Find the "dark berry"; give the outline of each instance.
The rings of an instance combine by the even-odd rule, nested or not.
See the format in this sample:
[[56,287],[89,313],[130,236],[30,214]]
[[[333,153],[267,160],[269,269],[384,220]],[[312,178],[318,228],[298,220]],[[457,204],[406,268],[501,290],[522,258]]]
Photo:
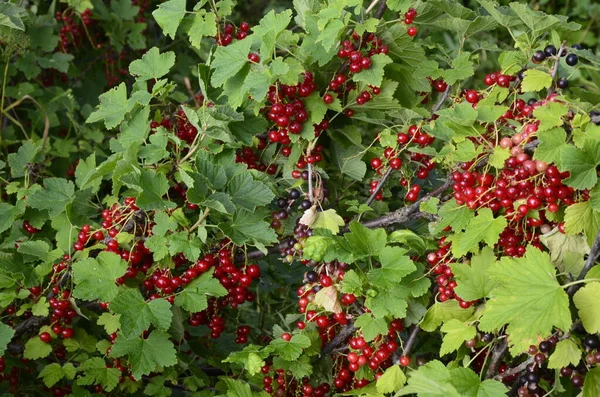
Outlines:
[[600,348],[600,340],[598,336],[594,334],[590,334],[585,336],[584,341],[583,341],[585,346],[591,349],[595,349]]
[[300,196],[300,192],[296,189],[292,189],[291,191],[290,189],[289,196],[290,198],[296,200],[294,199],[298,199]]
[[560,89],[564,89],[568,88],[569,82],[568,84],[568,79],[563,77],[564,78],[560,78],[557,82],[557,87]]
[[570,54],[566,56],[565,62],[570,66],[575,66],[578,62],[578,56],[575,54]]
[[538,63],[542,62],[546,59],[546,55],[544,51],[536,51],[533,56],[532,59],[532,60],[534,63]]
[[557,54],[557,48],[553,45],[549,45],[544,48],[544,53],[545,53],[547,57],[553,56]]
[[312,207],[312,203],[308,200],[303,200],[300,206],[302,209],[306,210]]

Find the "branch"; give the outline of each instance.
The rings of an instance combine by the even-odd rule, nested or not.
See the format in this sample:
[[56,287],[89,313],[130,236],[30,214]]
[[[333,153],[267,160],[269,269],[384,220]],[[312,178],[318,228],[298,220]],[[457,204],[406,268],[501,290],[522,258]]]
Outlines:
[[326,345],[321,352],[320,357],[327,356],[329,354],[342,344],[343,344],[348,337],[358,330],[358,328],[354,326],[352,322],[350,322],[344,326],[340,332],[328,343]]
[[374,228],[386,226],[396,223],[403,223],[413,219],[419,212],[419,208],[421,203],[433,197],[437,197],[441,195],[452,185],[452,181],[448,180],[441,186],[410,205],[397,210],[379,218],[364,222],[363,225],[368,228]]
[[496,374],[501,363],[504,357],[508,350],[508,343],[505,337],[499,344],[495,345],[492,354],[492,358],[485,375],[485,379],[489,379],[493,378]]
[[[594,241],[585,263],[583,268],[579,274],[576,281],[583,280],[591,268],[595,263],[600,253],[600,231],[599,231]],[[567,295],[572,296],[577,291],[581,284],[575,284],[567,289]]]
[[390,167],[389,166],[386,172],[387,173],[385,173],[375,189],[366,202],[366,205],[369,206],[374,201],[375,197],[382,188],[385,183],[390,176],[394,170]]
[[443,94],[438,101],[434,107],[432,108],[431,112],[431,116],[429,120],[430,122],[433,118],[434,113],[435,113],[440,110],[444,102],[445,102],[449,95],[451,87],[450,85],[447,85],[447,87]]
[[554,91],[554,81],[558,73],[559,65],[562,52],[566,50],[566,41],[563,41],[560,46],[556,56],[556,60],[553,67],[551,75],[552,81],[553,83],[548,90],[548,96],[552,94]]
[[418,333],[421,330],[419,326],[415,324],[412,328],[407,339],[405,344],[404,345],[403,355],[408,357],[411,353],[416,343]]

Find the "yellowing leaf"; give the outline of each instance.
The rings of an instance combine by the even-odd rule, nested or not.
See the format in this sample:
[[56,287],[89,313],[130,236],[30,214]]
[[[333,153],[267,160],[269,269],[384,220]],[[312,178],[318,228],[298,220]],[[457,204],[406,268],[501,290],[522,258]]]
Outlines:
[[322,307],[327,311],[335,313],[339,313],[342,312],[341,304],[338,299],[337,289],[333,286],[323,288],[315,294],[313,304],[317,306]]
[[[316,217],[312,225],[313,228],[322,228],[330,230],[334,234],[338,234],[341,226],[345,225],[343,218],[333,209],[328,209],[328,210],[316,213]],[[303,223],[301,219],[301,223]]]

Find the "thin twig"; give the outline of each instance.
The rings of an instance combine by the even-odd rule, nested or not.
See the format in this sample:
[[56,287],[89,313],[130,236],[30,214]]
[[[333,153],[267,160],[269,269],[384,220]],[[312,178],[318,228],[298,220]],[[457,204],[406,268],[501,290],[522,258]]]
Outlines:
[[323,357],[329,354],[341,345],[351,335],[359,329],[354,326],[352,322],[350,322],[342,328],[338,333],[323,349],[320,356]]
[[[593,243],[585,263],[583,267],[576,280],[577,281],[583,280],[591,268],[595,263],[600,253],[600,231],[599,231]],[[567,289],[567,294],[572,297],[581,285],[582,284],[575,284]]]
[[407,339],[405,345],[404,343],[403,355],[408,357],[411,353],[413,349],[416,344],[418,334],[421,330],[419,326],[415,324],[412,328]]
[[485,379],[489,379],[493,378],[496,374],[501,363],[508,350],[508,342],[505,337],[500,343],[494,346],[490,363],[488,367],[485,375]]
[[308,163],[308,185],[309,189],[308,194],[308,199],[312,204],[314,199],[313,196],[313,183],[312,179],[313,173],[312,164],[310,163]]
[[375,189],[370,196],[366,202],[366,205],[369,206],[374,200],[376,196],[392,173],[393,169],[389,166],[386,172],[387,173],[385,173]]
[[443,104],[449,96],[450,90],[452,86],[450,85],[449,84],[438,101],[434,106],[431,111],[431,116],[429,120],[432,120],[434,116],[434,112],[435,113],[440,110]]
[[553,83],[548,90],[548,95],[551,95],[554,91],[554,82],[556,77],[558,73],[559,66],[561,55],[563,51],[566,51],[566,41],[563,41],[560,46],[556,56],[556,60],[553,68],[551,74],[552,81]]

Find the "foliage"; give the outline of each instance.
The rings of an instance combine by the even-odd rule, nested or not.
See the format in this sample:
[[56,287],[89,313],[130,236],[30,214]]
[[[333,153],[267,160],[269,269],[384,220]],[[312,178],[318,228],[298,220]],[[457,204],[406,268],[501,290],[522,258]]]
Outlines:
[[497,4],[489,0],[269,1],[101,0],[9,1],[0,4],[0,271],[0,389],[4,395],[285,396],[365,395],[468,396],[596,396],[600,394],[600,266],[596,265],[600,250],[600,63],[596,19],[600,6],[590,1]]

